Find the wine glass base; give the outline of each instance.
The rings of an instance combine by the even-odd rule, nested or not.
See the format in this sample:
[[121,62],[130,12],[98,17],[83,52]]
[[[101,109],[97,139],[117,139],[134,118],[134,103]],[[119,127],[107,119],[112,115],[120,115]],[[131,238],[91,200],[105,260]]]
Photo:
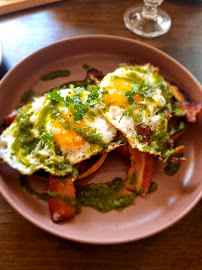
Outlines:
[[157,13],[155,17],[155,20],[149,18],[145,18],[144,15],[143,7],[141,6],[136,6],[128,8],[124,14],[124,22],[126,26],[126,27],[134,33],[138,35],[146,37],[150,37],[150,38],[159,36],[165,34],[170,28],[171,24],[171,20],[169,16],[166,12],[159,8],[158,7]]

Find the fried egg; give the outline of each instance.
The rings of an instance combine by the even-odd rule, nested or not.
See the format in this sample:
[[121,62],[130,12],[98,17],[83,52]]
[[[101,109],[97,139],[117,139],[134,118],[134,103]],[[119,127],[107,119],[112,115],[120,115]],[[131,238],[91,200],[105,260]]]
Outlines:
[[113,72],[106,75],[101,82],[100,89],[102,96],[100,103],[100,108],[104,116],[119,130],[125,135],[132,148],[136,148],[142,152],[158,155],[162,155],[169,137],[165,135],[167,132],[168,122],[165,115],[171,110],[169,103],[171,96],[171,92],[163,78],[158,74],[158,70],[148,64],[143,66],[122,66],[118,68]]
[[0,137],[0,158],[23,174],[29,175],[41,169],[46,171],[53,175],[63,176],[74,172],[76,164],[95,155],[108,148],[117,134],[117,129],[99,112],[96,104],[89,106],[88,99],[90,92],[80,88],[76,88],[72,87],[67,89],[56,89],[40,97],[35,97],[30,104],[24,106],[18,110],[18,115],[10,126],[4,131]]

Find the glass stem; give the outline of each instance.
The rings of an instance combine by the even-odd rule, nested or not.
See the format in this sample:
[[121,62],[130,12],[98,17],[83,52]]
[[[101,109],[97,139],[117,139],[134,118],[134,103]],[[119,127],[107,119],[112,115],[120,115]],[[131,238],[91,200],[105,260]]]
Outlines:
[[157,17],[157,8],[160,4],[163,1],[153,0],[144,0],[145,5],[144,6],[142,12],[142,14],[143,18],[151,20],[154,20],[155,21]]

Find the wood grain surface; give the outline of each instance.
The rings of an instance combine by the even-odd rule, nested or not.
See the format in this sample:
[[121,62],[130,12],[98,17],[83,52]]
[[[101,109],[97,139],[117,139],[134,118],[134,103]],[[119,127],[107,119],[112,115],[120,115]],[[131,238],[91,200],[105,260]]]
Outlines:
[[[76,243],[58,238],[45,232],[31,224],[23,218],[11,208],[1,195],[0,198],[0,270],[15,270],[34,269],[53,270],[64,269],[73,270],[81,269],[92,270],[96,269],[167,270],[197,270],[202,269],[201,215],[202,203],[198,204],[186,217],[170,228],[150,238],[127,244],[107,246],[99,246]],[[14,13],[0,16],[0,38],[3,48],[3,59],[0,71],[1,77],[25,57],[37,50],[58,40],[88,34],[105,34],[122,36],[142,41],[162,50],[172,56],[187,68],[202,83],[202,21],[200,1],[170,0],[164,1],[162,6],[170,15],[172,19],[172,25],[169,33],[154,39],[147,39],[138,37],[125,28],[123,21],[123,13],[130,5],[141,3],[143,1],[121,0],[67,0],[61,2]]]

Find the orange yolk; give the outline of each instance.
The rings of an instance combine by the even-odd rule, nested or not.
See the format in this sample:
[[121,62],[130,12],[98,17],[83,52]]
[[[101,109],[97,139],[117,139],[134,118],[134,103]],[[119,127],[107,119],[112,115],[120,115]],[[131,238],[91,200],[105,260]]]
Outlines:
[[[85,122],[84,120],[77,122],[79,123],[75,122],[74,121],[73,117],[72,113],[69,112],[63,115],[66,121],[67,120],[69,123],[73,123],[74,122],[74,125],[81,129],[82,129],[87,125],[89,125],[90,127],[91,123],[92,121],[93,123],[93,119],[89,117],[86,114],[85,118]],[[92,129],[90,128],[88,132],[90,133],[89,131]]]
[[[126,107],[126,109],[128,105],[129,107],[129,103],[127,99],[124,94],[126,92],[130,91],[132,87],[131,83],[123,79],[119,79],[111,78],[106,82],[110,85],[105,87],[105,90],[111,92],[104,97],[104,101],[112,106],[118,106],[122,105]],[[134,103],[138,104],[140,102],[144,100],[137,95],[135,95],[134,98]],[[137,107],[138,109],[141,107]]]
[[[74,131],[65,129],[62,126],[57,119],[52,124],[53,131],[55,127],[55,131],[53,134],[53,138],[56,140],[57,144],[67,149],[84,145],[85,141],[83,138]],[[85,117],[85,121],[81,121],[75,124],[72,113],[69,112],[63,115],[65,119],[66,120],[70,123],[73,124],[79,128],[82,129],[87,125],[86,121],[88,122],[92,122],[93,120],[87,116]],[[90,134],[92,129],[91,127],[88,131],[89,135]]]
[[53,131],[54,129],[53,138],[56,140],[57,144],[66,149],[71,148],[72,148],[84,145],[85,141],[85,140],[74,131],[67,130],[62,127],[62,125],[57,121],[59,120],[55,120],[52,124]]

